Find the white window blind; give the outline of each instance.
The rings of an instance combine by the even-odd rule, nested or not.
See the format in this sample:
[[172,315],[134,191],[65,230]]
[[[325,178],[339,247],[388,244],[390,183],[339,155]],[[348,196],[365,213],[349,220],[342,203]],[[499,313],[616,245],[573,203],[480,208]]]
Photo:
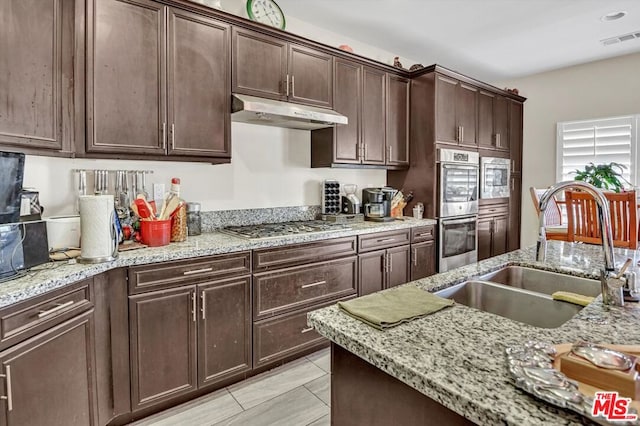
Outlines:
[[614,162],[627,166],[622,174],[632,185],[636,185],[637,172],[636,149],[638,115],[582,121],[567,122],[557,123],[557,180],[573,180],[575,176],[573,172],[577,169],[581,170],[591,162],[597,165]]

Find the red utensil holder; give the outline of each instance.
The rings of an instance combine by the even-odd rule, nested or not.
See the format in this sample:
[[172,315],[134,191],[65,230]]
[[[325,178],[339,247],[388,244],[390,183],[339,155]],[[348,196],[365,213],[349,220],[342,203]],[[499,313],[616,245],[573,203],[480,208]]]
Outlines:
[[153,247],[168,245],[170,243],[171,231],[171,219],[167,220],[146,220],[140,221],[140,231],[142,243],[148,246]]

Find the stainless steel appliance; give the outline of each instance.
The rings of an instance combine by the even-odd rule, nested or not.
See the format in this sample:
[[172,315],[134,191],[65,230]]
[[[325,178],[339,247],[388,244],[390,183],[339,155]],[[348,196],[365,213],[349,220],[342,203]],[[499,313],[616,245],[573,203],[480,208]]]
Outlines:
[[238,94],[232,94],[232,112],[231,117],[232,121],[244,122],[253,124],[309,130],[331,127],[341,124],[348,124],[348,117],[329,109],[285,102]]
[[25,159],[25,155],[20,153],[0,152],[0,224],[11,223],[18,222],[20,217],[21,194],[23,187],[23,180]]
[[221,229],[221,232],[239,237],[251,239],[263,239],[280,237],[290,235],[304,234],[322,232],[332,232],[351,229],[347,224],[315,220],[313,221],[301,221],[263,224],[243,226],[232,226]]
[[439,224],[439,272],[444,272],[462,266],[477,262],[477,215],[453,218],[441,218]]
[[366,220],[383,222],[395,220],[391,216],[391,201],[396,192],[396,189],[385,187],[383,188],[366,188],[362,190],[363,204],[363,211]]
[[497,198],[502,198],[509,197],[510,193],[510,160],[505,158],[483,157],[480,160],[481,167],[480,168],[480,198],[486,199]]
[[360,213],[361,207],[360,199],[356,196],[357,185],[353,184],[345,184],[343,187],[345,194],[342,198],[342,208],[341,212],[344,214],[356,214]]
[[445,149],[440,149],[438,166],[439,170],[438,183],[439,181],[439,217],[447,217],[476,214],[478,211],[478,185],[479,163],[479,154],[474,152]]
[[477,227],[479,171],[479,154],[474,152],[446,149],[439,149],[438,154],[439,240],[439,272],[444,272],[457,267],[466,265],[477,261]]

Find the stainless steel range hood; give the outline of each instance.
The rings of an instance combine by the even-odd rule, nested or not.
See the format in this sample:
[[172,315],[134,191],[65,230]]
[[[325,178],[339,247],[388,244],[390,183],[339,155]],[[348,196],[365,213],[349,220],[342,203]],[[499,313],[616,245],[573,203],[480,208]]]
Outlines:
[[232,121],[305,130],[312,130],[330,127],[340,124],[348,124],[348,118],[332,110],[266,99],[257,97],[238,94],[232,94]]

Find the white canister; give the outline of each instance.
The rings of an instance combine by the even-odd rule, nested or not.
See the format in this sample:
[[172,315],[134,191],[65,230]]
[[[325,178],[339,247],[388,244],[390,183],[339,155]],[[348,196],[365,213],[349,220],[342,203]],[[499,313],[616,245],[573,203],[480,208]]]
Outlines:
[[80,247],[80,216],[76,215],[74,216],[58,216],[45,218],[46,223],[48,244],[50,250],[55,250]]
[[81,225],[81,255],[78,261],[82,263],[100,263],[115,260],[118,254],[118,233],[116,223],[114,203],[114,199],[113,195],[96,195],[94,196],[79,196],[79,202]]

